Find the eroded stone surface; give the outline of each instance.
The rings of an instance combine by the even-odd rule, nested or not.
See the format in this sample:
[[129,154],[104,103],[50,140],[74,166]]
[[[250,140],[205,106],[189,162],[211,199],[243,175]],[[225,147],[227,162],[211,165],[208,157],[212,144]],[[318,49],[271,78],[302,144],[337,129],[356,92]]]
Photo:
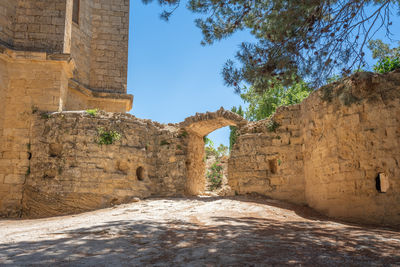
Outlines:
[[[179,127],[172,125],[165,125],[150,121],[138,119],[129,114],[123,114],[99,112],[94,116],[85,112],[53,113],[44,118],[38,116],[32,132],[32,142],[30,146],[31,159],[29,161],[30,172],[24,185],[23,210],[23,217],[42,217],[75,213],[91,210],[132,201],[137,197],[162,196],[181,196],[185,194],[186,174],[186,156],[187,138],[180,135]],[[121,138],[108,145],[100,144],[101,139],[100,132],[117,132]]]
[[[229,162],[229,182],[233,190],[240,194],[254,192],[295,203],[304,203],[330,216],[352,221],[396,225],[400,224],[400,104],[400,71],[385,74],[367,73],[358,73],[339,82],[328,85],[314,92],[300,104],[287,107],[280,107],[271,119],[250,123],[241,128]],[[390,189],[382,195],[376,187],[376,176],[383,171],[390,179]],[[276,173],[270,165],[271,160],[279,162]]]

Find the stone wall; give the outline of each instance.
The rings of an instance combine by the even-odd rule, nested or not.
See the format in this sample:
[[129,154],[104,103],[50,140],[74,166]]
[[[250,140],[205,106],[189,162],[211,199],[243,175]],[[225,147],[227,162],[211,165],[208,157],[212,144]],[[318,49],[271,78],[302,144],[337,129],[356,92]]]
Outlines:
[[20,214],[22,197],[23,186],[25,182],[26,174],[29,173],[28,151],[32,122],[32,114],[39,110],[48,111],[56,111],[62,108],[63,102],[68,84],[68,79],[72,73],[66,60],[50,60],[45,53],[33,52],[29,53],[25,52],[21,52],[0,48],[0,110],[1,114],[0,119],[0,215],[13,216]]
[[[387,74],[358,73],[342,81],[328,85],[314,92],[300,104],[288,107],[279,108],[272,119],[251,123],[241,129],[229,162],[229,182],[232,188],[240,194],[245,193],[256,192],[273,198],[282,199],[299,204],[307,204],[324,214],[349,221],[379,224],[400,225],[400,100],[400,71]],[[383,177],[381,183],[388,183],[389,189],[385,192],[380,192],[377,177],[381,172]]]
[[65,20],[66,0],[18,0],[18,5],[17,5],[14,29],[14,47],[20,50],[39,51],[43,51],[55,53],[62,53],[64,48]]
[[[73,79],[89,90],[100,92],[106,92],[126,94],[127,90],[127,68],[129,21],[129,0],[80,0],[79,17],[79,23],[72,22],[73,0],[3,0],[0,4],[0,44],[6,45],[10,48],[18,50],[47,52],[53,54],[70,54],[77,64]],[[82,100],[80,104],[84,105],[88,101]]]
[[73,78],[78,81],[84,85],[89,86],[90,67],[90,63],[91,57],[90,58],[91,50],[90,41],[92,37],[92,33],[91,16],[92,18],[91,0],[81,0],[80,3],[79,24],[73,23],[72,25],[71,48],[71,56],[75,59],[76,63],[76,74]]
[[[302,126],[304,142],[303,149],[304,153],[306,197],[308,205],[330,216],[358,222],[400,225],[400,71],[384,75],[365,73],[356,74],[342,82],[329,85],[315,92],[302,103]],[[376,179],[379,173],[383,173],[388,177],[389,188],[386,193],[380,193],[377,189],[377,183]]]
[[[81,212],[87,210],[96,209],[130,201],[135,197],[164,196],[178,196],[184,194],[186,171],[185,165],[187,140],[179,133],[179,128],[173,125],[164,125],[146,120],[140,120],[129,114],[99,112],[93,116],[85,112],[65,112],[44,117],[37,116],[32,129],[32,135],[30,148],[31,158],[29,162],[30,170],[24,189],[23,208],[23,215],[27,217],[40,217]],[[109,145],[100,145],[100,131],[108,132],[113,131],[118,132],[122,138]]]
[[228,177],[229,184],[234,191],[238,194],[254,193],[254,192],[274,198],[300,204],[305,204],[305,189],[303,159],[301,138],[300,111],[300,104],[288,107],[282,107],[278,109],[274,117],[270,120],[264,120],[256,122],[251,122],[240,130],[240,134],[233,149],[229,160]]
[[92,25],[91,56],[90,87],[95,90],[102,91],[107,91],[127,93],[127,69],[128,47],[129,21],[129,0],[93,0],[92,19]]
[[0,1],[0,41],[9,46],[12,46],[14,42],[13,40],[14,36],[14,28],[16,12],[17,1],[15,0],[4,0]]
[[[79,112],[43,113],[63,110],[70,105],[73,62],[66,56],[35,52],[16,51],[0,47],[0,158],[0,216],[42,217],[80,212],[131,201],[136,197],[194,195],[204,193],[205,186],[204,149],[203,137],[216,129],[230,125],[238,126],[239,135],[231,153],[228,165],[228,183],[237,194],[256,193],[298,204],[308,205],[327,215],[350,221],[388,225],[400,225],[400,71],[387,74],[360,73],[317,90],[300,104],[281,108],[269,119],[256,122],[248,122],[236,114],[222,109],[212,113],[197,114],[178,124],[165,125],[136,118],[128,114],[101,112],[91,115],[84,111]],[[87,95],[87,103],[75,108],[83,108],[88,105],[103,108],[109,103],[100,99],[109,97],[111,103],[121,101],[115,93],[95,92],[80,87],[78,82],[73,92]],[[101,131],[109,132],[113,130],[121,135],[121,139],[109,145],[99,145]]]

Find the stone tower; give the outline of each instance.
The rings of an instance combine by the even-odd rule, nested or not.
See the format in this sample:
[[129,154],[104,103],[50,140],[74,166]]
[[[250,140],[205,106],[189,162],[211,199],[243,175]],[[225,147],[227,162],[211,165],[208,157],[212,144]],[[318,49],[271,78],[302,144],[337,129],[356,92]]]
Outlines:
[[30,171],[30,150],[32,129],[38,113],[95,108],[113,112],[126,112],[132,108],[133,95],[126,95],[129,15],[129,0],[0,0],[0,215],[12,216],[21,211],[23,186]]
[[[48,65],[54,61],[69,63],[69,68],[63,68],[65,73],[70,72],[67,85],[61,82],[58,110],[78,110],[90,108],[98,108],[110,111],[124,112],[131,110],[132,96],[126,94],[129,20],[129,0],[1,0],[0,5],[0,43],[3,47],[3,54],[15,54],[17,61],[25,58],[31,65],[35,60]],[[38,106],[51,104],[46,103],[48,99],[44,98],[36,103],[30,103]],[[52,111],[52,108],[47,107],[43,109]],[[11,60],[13,64],[16,60]]]

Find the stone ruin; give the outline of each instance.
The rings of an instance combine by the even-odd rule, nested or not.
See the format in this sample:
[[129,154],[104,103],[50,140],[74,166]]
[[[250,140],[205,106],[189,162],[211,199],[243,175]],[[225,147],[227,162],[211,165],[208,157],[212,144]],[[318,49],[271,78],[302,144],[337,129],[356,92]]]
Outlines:
[[[205,191],[204,162],[204,136],[220,127],[237,126],[239,135],[228,160],[228,183],[233,194],[255,193],[301,205],[307,205],[326,215],[350,221],[386,225],[400,225],[400,72],[396,71],[388,74],[359,73],[338,82],[327,85],[314,92],[300,104],[279,108],[271,118],[251,123],[233,113],[222,109],[211,113],[197,114],[180,123],[167,125],[140,119],[124,112],[131,110],[133,97],[126,93],[126,77],[129,1],[83,0],[2,0],[0,4],[0,158],[0,216],[34,218],[76,213],[129,202],[136,198],[199,195]],[[104,111],[81,111],[96,108]]]

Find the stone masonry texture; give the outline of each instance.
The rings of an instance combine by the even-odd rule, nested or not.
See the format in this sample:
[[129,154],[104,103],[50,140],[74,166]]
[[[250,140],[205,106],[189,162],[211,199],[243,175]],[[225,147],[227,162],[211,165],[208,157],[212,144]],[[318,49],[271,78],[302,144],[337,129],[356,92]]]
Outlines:
[[95,91],[127,94],[127,64],[129,20],[129,0],[79,0],[79,18],[78,23],[72,22],[72,16],[73,0],[1,0],[0,5],[0,43],[10,48],[18,50],[44,52],[55,54],[70,54],[76,65],[73,79],[88,89]]
[[[305,204],[329,216],[357,222],[396,225],[400,224],[400,100],[400,73],[399,71],[383,75],[364,72],[356,74],[342,81],[328,85],[314,92],[300,104],[279,108],[271,119],[251,123],[240,129],[240,134],[232,152],[229,164],[229,182],[233,190],[240,194],[255,192],[275,198],[299,204]],[[378,173],[384,173],[388,178],[390,189],[384,194],[378,190]]]
[[[100,208],[131,201],[134,197],[165,196],[184,196],[186,171],[185,164],[186,156],[187,138],[181,135],[179,127],[164,125],[146,120],[138,119],[129,114],[111,113],[100,113],[93,116],[85,112],[68,112],[55,114],[44,118],[38,116],[33,127],[32,140],[29,151],[32,156],[30,163],[30,173],[25,185],[23,205],[23,216],[30,217],[39,217],[69,213],[75,213]],[[110,145],[100,144],[101,132],[118,132],[122,137]],[[141,167],[142,173],[138,173]]]
[[[133,97],[126,94],[127,39],[129,5],[129,1],[98,1],[80,0],[79,23],[72,23],[73,0],[1,0],[0,5],[0,203],[0,215],[10,217],[16,217],[21,215],[22,210],[24,186],[31,171],[29,162],[31,158],[31,135],[38,114],[66,110],[82,110],[90,108],[97,108],[113,112],[125,112],[131,110]],[[99,57],[99,50],[103,51],[108,63],[100,65],[101,58],[95,59],[91,55]],[[95,84],[90,82],[90,75],[94,75],[93,81],[101,80],[107,82]],[[108,75],[103,79],[97,72],[101,65],[102,72]],[[102,31],[112,32],[112,37],[102,34]],[[105,23],[93,23],[97,19]]]
[[[240,133],[232,151],[228,166],[228,183],[235,194],[256,193],[297,204],[307,205],[329,216],[351,221],[387,225],[399,225],[399,144],[400,72],[393,72],[388,74],[358,73],[340,82],[331,84],[316,91],[300,104],[281,108],[269,119],[256,122],[248,122],[237,115],[222,109],[212,113],[197,114],[178,124],[164,124],[136,118],[128,114],[99,112],[93,115],[85,111],[77,112],[36,113],[26,109],[25,115],[29,117],[29,125],[22,124],[20,132],[7,131],[7,121],[2,121],[3,134],[7,133],[2,154],[3,169],[1,189],[8,194],[2,194],[2,214],[6,216],[41,217],[81,212],[132,201],[135,197],[196,195],[204,192],[204,149],[203,136],[214,130],[227,125],[236,125]],[[121,138],[110,145],[100,144],[101,132],[117,132]],[[389,186],[385,193],[379,192],[377,176],[383,173]],[[15,164],[14,171],[10,174],[10,164]],[[13,145],[18,138],[24,141],[18,141],[19,147]],[[21,204],[12,206],[13,201]]]
[[326,215],[349,221],[396,226],[400,224],[400,71],[385,74],[361,72],[316,90],[300,104],[279,108],[271,118],[255,122],[248,122],[236,114],[222,109],[192,116],[177,124],[165,124],[139,119],[125,113],[131,109],[133,96],[126,94],[129,12],[129,0],[80,0],[79,20],[72,23],[73,0],[1,0],[0,5],[0,216],[32,218],[77,213],[154,196],[189,196],[203,194],[205,190],[204,136],[221,127],[236,126],[239,134],[228,161],[228,183],[232,194],[256,193],[276,199],[308,206]]

